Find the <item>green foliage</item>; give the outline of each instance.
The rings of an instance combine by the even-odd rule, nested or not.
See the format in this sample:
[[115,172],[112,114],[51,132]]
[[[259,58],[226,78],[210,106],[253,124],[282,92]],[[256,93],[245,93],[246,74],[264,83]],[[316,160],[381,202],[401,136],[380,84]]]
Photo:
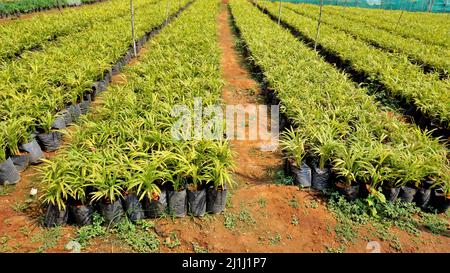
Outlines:
[[289,176],[286,176],[283,170],[279,170],[275,172],[275,184],[280,185],[293,185],[294,181],[293,177]]
[[278,233],[277,232],[274,236],[270,237],[269,238],[269,244],[275,246],[273,245],[277,245],[281,242],[281,238],[282,239],[280,234]]
[[159,251],[160,241],[156,233],[152,232],[145,231],[139,228],[127,220],[123,220],[113,231],[117,236],[118,238],[127,244],[135,251],[145,253],[153,253]]
[[[448,150],[427,132],[394,117],[369,95],[364,87],[355,85],[348,77],[329,64],[315,52],[298,40],[286,30],[279,26],[250,3],[245,1],[232,0],[230,6],[235,23],[251,54],[252,60],[263,69],[265,78],[280,100],[281,109],[293,124],[294,128],[284,133],[280,141],[289,158],[299,160],[306,155],[316,161],[320,167],[327,166],[332,168],[342,183],[347,185],[358,182],[363,182],[375,189],[387,185],[391,186],[412,185],[419,187],[426,181],[433,181],[434,186],[444,184],[446,189],[450,183],[444,176],[448,171]],[[441,91],[449,89],[449,82],[440,80],[435,74],[424,74],[420,68],[412,64],[405,58],[395,53],[389,53],[369,46],[362,41],[325,24],[321,29],[320,44],[331,53],[345,60],[357,71],[364,72],[384,83],[389,91],[389,96],[403,98],[409,103],[416,106],[429,117],[447,125],[450,104],[446,93]],[[299,15],[288,9],[284,9],[283,20],[308,38],[315,39],[317,21]],[[266,2],[253,2],[264,7],[269,13],[278,16],[278,4]]]
[[[406,56],[396,52],[399,48],[395,49],[393,53],[388,52],[370,45],[360,38],[360,35],[356,38],[349,34],[326,24],[321,24],[319,44],[329,51],[347,62],[356,70],[362,72],[379,81],[388,89],[390,97],[398,96],[415,106],[428,117],[448,128],[450,124],[450,99],[447,93],[441,90],[449,90],[449,81],[441,81],[437,73],[423,73],[422,68],[410,62]],[[413,42],[403,42],[408,45],[408,51],[412,50],[423,53],[414,54],[416,59],[423,58],[428,62],[432,62],[434,66],[448,71],[449,61],[441,58],[443,50],[448,52],[448,49],[417,43],[420,47],[414,47]],[[283,19],[308,38],[314,40],[316,32],[316,20],[298,14],[286,8],[283,14]],[[269,4],[267,8],[271,14],[276,15],[279,7],[275,4]],[[402,39],[386,39],[399,42]],[[330,21],[333,16],[329,16],[325,21]],[[375,36],[386,41],[381,35]],[[366,33],[371,31],[364,27]],[[334,21],[342,22],[340,18]],[[342,23],[348,28],[348,24]]]
[[[195,187],[201,185],[232,188],[234,182],[231,175],[234,164],[232,159],[233,155],[227,141],[222,139],[176,139],[172,130],[178,121],[172,112],[175,105],[186,105],[190,110],[194,105],[194,98],[201,97],[203,107],[217,104],[220,100],[221,87],[220,72],[217,68],[220,63],[220,53],[216,41],[216,16],[218,12],[214,3],[202,1],[194,4],[177,20],[151,41],[152,51],[141,58],[140,64],[131,68],[127,73],[127,84],[116,87],[103,95],[103,106],[82,121],[80,129],[71,134],[71,142],[68,148],[60,153],[50,162],[43,167],[43,180],[45,184],[44,202],[57,204],[62,207],[67,199],[71,198],[85,202],[104,200],[112,202],[127,193],[136,193],[140,200],[158,196],[162,185],[168,185],[177,190],[186,187],[188,183]],[[145,11],[139,25],[152,25],[159,21],[162,14],[158,14],[159,3],[154,8]],[[88,196],[86,193],[88,188],[92,190]],[[205,12],[209,15],[198,17]]]
[[291,198],[290,200],[289,198],[288,205],[291,207],[296,209],[299,208],[299,204],[297,199],[295,198]]
[[61,228],[59,227],[55,227],[57,228],[54,228],[43,230],[33,236],[31,239],[32,242],[41,244],[36,251],[36,252],[41,253],[47,250],[47,249],[55,247],[61,237]]
[[267,201],[263,198],[259,198],[257,202],[260,208],[265,208],[267,204]]
[[302,135],[300,131],[290,128],[283,132],[281,136],[280,142],[281,148],[285,155],[290,159],[294,160],[296,166],[300,166],[306,154],[306,148],[307,138],[303,135]]
[[[333,212],[340,223],[355,225],[366,224],[370,222],[381,231],[383,226],[387,227],[395,226],[413,235],[419,236],[423,227],[434,233],[447,236],[446,229],[448,225],[448,221],[433,213],[427,213],[422,211],[412,203],[406,203],[399,201],[393,203],[389,202],[373,201],[377,199],[370,198],[366,200],[358,199],[354,201],[348,201],[342,196],[337,193],[332,193],[328,203],[328,208]],[[398,239],[389,237],[396,247],[399,247]],[[382,239],[386,235],[380,234]],[[374,208],[377,213],[373,214]]]
[[335,226],[334,230],[338,239],[339,243],[346,244],[353,243],[358,236],[358,232],[352,227],[351,223],[340,223]]
[[251,224],[252,225],[256,224],[256,221],[251,214],[247,209],[242,209],[244,210],[241,210],[238,216],[238,219],[243,222],[247,224]]
[[202,247],[197,243],[196,242],[192,242],[193,250],[196,253],[207,253],[209,252],[207,246],[206,248]]
[[172,232],[169,237],[167,237],[164,241],[164,245],[171,249],[172,249],[181,245],[181,243],[177,237],[176,233],[174,232]]
[[449,224],[448,220],[442,218],[437,215],[433,214],[422,214],[422,220],[425,227],[430,230],[433,234],[445,236],[450,237],[450,233],[448,229]]
[[335,248],[334,248],[330,246],[326,246],[326,251],[329,253],[344,253],[346,249],[347,248],[343,245],[340,246]]
[[[38,128],[48,132],[57,114],[56,109],[63,109],[69,103],[77,103],[77,98],[92,90],[92,84],[100,78],[128,49],[131,42],[131,36],[126,34],[130,27],[122,18],[129,13],[129,4],[119,0],[112,0],[99,5],[64,11],[63,16],[59,13],[42,16],[38,15],[26,20],[16,20],[0,26],[2,41],[0,48],[0,63],[4,64],[0,72],[0,117],[0,163],[4,157],[5,148],[14,154],[18,153],[18,144],[26,143],[25,139]],[[135,4],[141,13],[135,24],[136,36],[141,37],[151,28],[159,25],[166,20],[166,3],[145,0]],[[178,9],[178,5],[171,5],[168,12],[173,13]],[[30,52],[29,50],[41,48],[46,49]],[[183,0],[184,5],[188,1]],[[57,39],[57,43],[52,40]]]
[[[422,26],[418,25],[413,22],[408,22],[408,30],[413,29],[418,30],[421,34],[417,36],[422,39],[428,35],[433,27],[434,35],[432,40],[431,38],[431,43],[427,43],[408,36],[404,37],[398,35],[398,30],[391,28],[396,25],[396,21],[386,24],[386,18],[390,14],[385,14],[383,18],[370,16],[370,12],[360,12],[353,10],[350,12],[344,12],[331,8],[326,8],[326,15],[322,17],[322,23],[326,24],[334,28],[364,41],[369,44],[373,44],[388,51],[394,51],[399,52],[418,63],[427,65],[445,73],[450,71],[450,60],[445,58],[441,58],[442,54],[449,55],[450,51],[446,48],[439,45],[435,45],[436,41],[440,40],[445,38],[450,45],[450,41],[444,33],[445,26],[439,27],[440,23],[427,23],[428,28],[426,29]],[[316,19],[317,13],[317,8],[313,6],[303,5],[286,4],[287,8],[309,18]],[[400,29],[404,30],[405,26],[400,25]],[[392,29],[396,32],[391,33]]]
[[104,227],[102,225],[104,221],[102,217],[96,212],[92,215],[93,218],[92,225],[89,225],[81,227],[77,230],[77,236],[74,240],[81,244],[80,245],[84,247],[85,246],[89,243],[89,240],[99,236],[105,236],[107,233],[107,229]]
[[230,212],[225,212],[224,215],[224,224],[225,228],[230,229],[234,229],[236,226],[236,222],[237,218],[236,215]]

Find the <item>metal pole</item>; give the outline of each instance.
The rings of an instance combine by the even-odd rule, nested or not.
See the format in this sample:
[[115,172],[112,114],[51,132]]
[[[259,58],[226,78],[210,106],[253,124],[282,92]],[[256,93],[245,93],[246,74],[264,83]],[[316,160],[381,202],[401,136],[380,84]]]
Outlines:
[[279,2],[279,9],[278,14],[279,12],[278,17],[278,25],[280,25],[281,16],[281,12],[282,4],[281,0]]
[[430,0],[429,4],[430,3],[429,5],[428,12],[430,12],[431,14],[434,3],[434,0]]
[[404,12],[404,10],[402,10],[397,22],[395,27],[394,30],[395,31],[396,31],[398,26],[399,26],[399,24]]
[[322,14],[323,8],[323,0],[320,0],[320,9],[318,21],[316,36],[314,46],[314,50],[316,50],[317,46],[317,44],[319,36],[321,21]]
[[170,0],[167,1],[166,10],[166,20],[165,24],[167,25],[168,23],[169,15],[170,1]]
[[135,36],[135,24],[134,13],[134,9],[133,0],[130,0],[130,4],[131,20],[131,26],[132,36],[133,44],[134,56],[137,57],[136,41]]

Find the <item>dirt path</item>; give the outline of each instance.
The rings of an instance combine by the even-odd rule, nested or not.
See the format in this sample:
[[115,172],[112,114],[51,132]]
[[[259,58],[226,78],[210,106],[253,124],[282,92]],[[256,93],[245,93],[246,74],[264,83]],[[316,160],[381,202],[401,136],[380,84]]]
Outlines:
[[[229,16],[226,1],[221,4],[221,12],[218,20],[219,28],[219,43],[222,50],[221,70],[222,76],[226,83],[222,95],[223,101],[228,105],[240,105],[261,104],[263,98],[260,87],[245,68],[239,55],[234,46],[235,42],[233,33],[229,23]],[[258,140],[231,140],[232,150],[236,153],[235,160],[237,167],[235,172],[237,181],[247,184],[273,183],[273,172],[278,169],[282,168],[282,159],[279,151],[267,151],[261,150],[261,146],[267,144],[266,141]],[[247,131],[246,136],[249,136]]]

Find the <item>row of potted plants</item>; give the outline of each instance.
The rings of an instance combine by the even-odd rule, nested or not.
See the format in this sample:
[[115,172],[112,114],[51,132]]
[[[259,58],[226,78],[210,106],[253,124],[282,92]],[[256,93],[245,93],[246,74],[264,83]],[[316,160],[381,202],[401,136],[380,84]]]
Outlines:
[[341,14],[342,17],[358,20],[370,25],[398,34],[405,37],[411,37],[431,45],[439,45],[443,47],[448,47],[450,43],[450,39],[448,35],[449,28],[446,19],[447,14],[441,13],[434,13],[412,12],[405,13],[400,19],[400,21],[397,25],[401,11],[386,11],[378,10],[356,9],[344,9],[341,7],[330,6],[329,11],[332,12]]
[[[420,67],[411,63],[405,56],[397,53],[392,53],[373,47],[358,39],[325,24],[322,24],[320,30],[320,36],[317,43],[325,50],[351,66],[351,68],[361,74],[366,76],[369,80],[379,82],[384,86],[385,90],[391,98],[404,101],[405,104],[413,106],[419,110],[421,114],[441,128],[448,131],[450,127],[450,97],[447,90],[450,90],[450,79],[440,80],[438,73],[424,73]],[[308,39],[315,42],[317,26],[317,21],[298,14],[288,9],[283,10],[282,20],[291,26]],[[274,16],[278,16],[278,8],[276,4],[271,3],[266,5],[266,10]]]
[[356,87],[348,78],[322,59],[307,46],[301,43],[285,29],[263,14],[248,1],[233,0],[230,4],[234,19],[255,63],[260,66],[266,79],[280,101],[281,109],[294,126],[283,133],[281,140],[281,146],[298,183],[307,186],[311,184],[314,188],[325,189],[331,178],[348,196],[357,195],[358,185],[362,183],[370,188],[371,192],[377,191],[381,188],[394,189],[398,187],[419,189],[430,188],[436,189],[448,200],[450,196],[450,187],[448,150],[428,133],[422,131],[415,126],[404,122],[392,112],[385,111],[362,87]]
[[[178,118],[171,113],[175,105],[184,105],[190,109],[194,108],[194,98],[201,98],[203,106],[219,103],[222,85],[219,68],[220,62],[220,51],[217,44],[217,29],[218,1],[198,0],[175,21],[162,30],[160,34],[150,41],[148,47],[152,49],[140,59],[139,63],[126,71],[126,83],[112,87],[102,98],[102,106],[82,120],[78,129],[69,134],[70,144],[53,159],[43,166],[43,179],[45,192],[42,198],[47,207],[46,225],[57,225],[67,214],[67,206],[74,204],[86,211],[91,211],[87,207],[97,204],[104,217],[111,223],[131,207],[133,212],[147,211],[154,217],[160,216],[167,204],[170,213],[178,217],[186,215],[186,205],[195,216],[202,216],[207,210],[217,213],[223,211],[228,186],[232,184],[231,172],[233,165],[231,150],[226,140],[175,138],[172,129]],[[129,201],[135,205],[124,205]],[[133,220],[137,215],[129,214]]]
[[[26,51],[41,48],[63,36],[72,35],[82,31],[90,27],[96,22],[101,22],[106,23],[114,18],[123,17],[129,14],[129,2],[122,0],[113,0],[93,6],[85,7],[78,9],[65,10],[61,13],[54,13],[38,15],[25,20],[13,20],[0,25],[0,35],[2,39],[0,46],[0,61],[6,62],[2,65],[7,65],[7,61],[11,61]],[[157,1],[139,1],[136,5],[136,9],[143,8]]]
[[[407,56],[413,61],[420,64],[425,65],[428,69],[436,71],[443,75],[449,76],[450,70],[450,58],[442,58],[442,56],[450,56],[450,49],[447,47],[426,44],[413,38],[405,38],[381,29],[371,26],[359,21],[356,21],[339,16],[330,12],[325,8],[321,21],[339,30],[347,33],[370,44],[383,48],[389,51],[395,51]],[[294,11],[297,13],[308,17],[317,20],[318,14],[318,8],[313,6],[292,4],[286,3],[285,7]]]
[[2,0],[0,3],[0,18],[5,18],[9,16],[19,16],[22,14],[47,10],[54,8],[62,8],[82,5],[87,4],[92,4],[98,2],[105,1],[103,0],[79,0],[75,1],[65,0],[12,0]]
[[[131,59],[133,51],[130,47],[131,41],[129,35],[124,35],[129,29],[129,24],[120,17],[111,21],[111,25],[105,25],[101,22],[96,23],[89,30],[62,38],[58,44],[50,47],[43,51],[30,54],[17,61],[6,66],[4,70],[0,72],[0,78],[6,79],[0,83],[0,115],[0,128],[4,129],[0,133],[0,163],[5,163],[11,168],[10,158],[28,152],[20,147],[25,144],[33,143],[36,136],[45,151],[53,151],[60,145],[61,139],[60,130],[71,123],[70,117],[76,118],[80,111],[85,111],[94,94],[93,90],[103,90],[111,79],[113,74],[118,72],[119,68]],[[136,35],[141,38],[138,42],[138,46],[142,46],[146,39],[167,22],[166,6],[155,4],[152,9],[144,9],[136,19]],[[17,174],[10,179],[4,181],[0,176],[0,182],[7,183],[17,182]],[[171,9],[171,13],[181,10],[176,6]]]
[[217,189],[212,186],[192,190],[186,189],[177,191],[170,189],[161,188],[159,193],[153,192],[151,197],[146,196],[142,199],[135,193],[124,192],[121,197],[113,202],[83,202],[75,200],[68,200],[65,208],[58,208],[50,202],[46,207],[45,211],[44,226],[49,227],[62,226],[68,224],[83,226],[92,224],[94,212],[98,212],[103,216],[105,225],[112,226],[118,223],[126,217],[133,222],[147,218],[157,218],[166,216],[179,217],[183,217],[190,215],[197,217],[202,217],[207,213],[215,214],[220,213],[225,209],[226,201],[226,189]]

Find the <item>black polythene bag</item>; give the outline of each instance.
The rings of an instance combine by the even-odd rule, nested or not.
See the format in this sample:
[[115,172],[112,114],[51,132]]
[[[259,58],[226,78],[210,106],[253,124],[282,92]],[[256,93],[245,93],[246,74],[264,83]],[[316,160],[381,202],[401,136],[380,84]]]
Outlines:
[[12,185],[17,183],[20,179],[20,175],[15,166],[11,158],[10,157],[5,161],[0,163],[0,184],[3,185]]
[[72,119],[73,122],[77,121],[81,115],[81,111],[80,106],[79,104],[73,104],[68,107],[68,109],[71,115]]
[[166,212],[167,208],[167,194],[165,190],[161,190],[161,192],[159,196],[150,200],[148,197],[144,198],[144,208],[146,217],[151,218],[156,218],[161,216]]
[[168,197],[168,201],[169,213],[176,216],[177,217],[182,217],[186,216],[187,210],[187,193],[186,189],[180,191],[172,190],[168,190],[167,193]]
[[304,162],[303,161],[301,165],[302,166],[298,167],[294,164],[295,163],[289,162],[290,166],[290,170],[292,174],[294,177],[294,184],[299,186],[302,187],[310,187],[312,182],[312,171],[310,167]]
[[37,135],[37,138],[39,143],[42,147],[44,151],[51,152],[56,150],[61,146],[62,138],[62,134],[59,132],[51,132],[49,133],[41,133]]
[[96,100],[98,93],[99,95],[101,91],[99,89],[99,82],[94,82],[91,87],[91,91],[92,90],[90,94],[91,94],[91,101],[95,101]]
[[29,160],[30,164],[38,164],[42,163],[42,159],[44,158],[44,154],[36,139],[32,138],[34,139],[30,142],[25,144],[23,144],[20,146],[20,150],[28,153],[29,155]]
[[431,195],[430,204],[435,211],[436,209],[438,213],[442,213],[446,212],[450,205],[450,199],[446,197],[445,192],[445,191],[439,188],[435,189],[433,189]]
[[86,115],[88,113],[90,106],[90,102],[86,100],[82,101],[79,105],[80,105],[81,114],[83,115]]
[[62,226],[66,224],[68,219],[68,212],[67,208],[65,209],[60,210],[57,205],[49,204],[47,207],[45,215],[44,224],[45,227],[51,227]]
[[323,191],[327,189],[329,186],[330,169],[326,167],[322,169],[317,165],[313,163],[312,170],[312,187],[315,189]]
[[99,82],[98,85],[98,92],[99,90],[98,94],[105,91],[106,90],[107,90],[109,83],[109,81],[106,77],[105,79]]
[[414,202],[413,201],[415,196],[417,192],[417,189],[410,187],[406,186],[402,186],[400,190],[399,196],[400,200],[406,203]]
[[417,190],[414,200],[417,206],[423,209],[427,208],[428,205],[431,197],[431,189],[427,189],[424,188]]
[[59,113],[62,118],[63,116],[63,118],[65,122],[66,127],[70,126],[73,122],[72,115],[68,109],[65,109],[59,112]]
[[61,115],[57,117],[54,121],[52,125],[52,129],[61,130],[66,128],[66,121],[64,117],[64,116]]
[[207,212],[216,214],[220,213],[225,210],[226,203],[226,199],[227,191],[226,187],[223,189],[219,189],[215,187],[209,187],[207,191]]
[[189,213],[193,214],[191,215],[202,217],[206,212],[206,189],[202,189],[192,190],[192,191],[188,189],[187,194],[187,198]]
[[117,75],[119,72],[120,74],[120,72],[122,68],[122,64],[119,60],[117,63],[113,65],[112,69],[112,73],[113,75]]
[[69,207],[71,216],[76,225],[80,226],[91,225],[92,223],[92,216],[94,211],[92,206],[90,205],[72,205]]
[[132,222],[136,222],[137,220],[144,219],[145,217],[144,211],[142,206],[136,194],[129,194],[124,197],[123,204],[124,209],[128,217]]
[[11,156],[11,160],[12,160],[15,167],[18,172],[23,172],[29,166],[30,162],[30,155],[28,154],[24,154],[20,155],[15,155]]
[[359,196],[360,192],[360,186],[358,183],[357,185],[353,185],[345,187],[337,187],[338,192],[344,196],[347,200],[354,200]]
[[382,190],[382,192],[385,197],[387,201],[391,202],[395,202],[397,199],[400,191],[400,187],[389,188],[387,187],[383,187]]
[[113,226],[118,223],[123,219],[124,213],[122,205],[120,200],[116,200],[116,201],[112,203],[108,203],[100,202],[100,205],[99,203],[101,213],[104,218],[105,222],[105,225],[109,226]]

